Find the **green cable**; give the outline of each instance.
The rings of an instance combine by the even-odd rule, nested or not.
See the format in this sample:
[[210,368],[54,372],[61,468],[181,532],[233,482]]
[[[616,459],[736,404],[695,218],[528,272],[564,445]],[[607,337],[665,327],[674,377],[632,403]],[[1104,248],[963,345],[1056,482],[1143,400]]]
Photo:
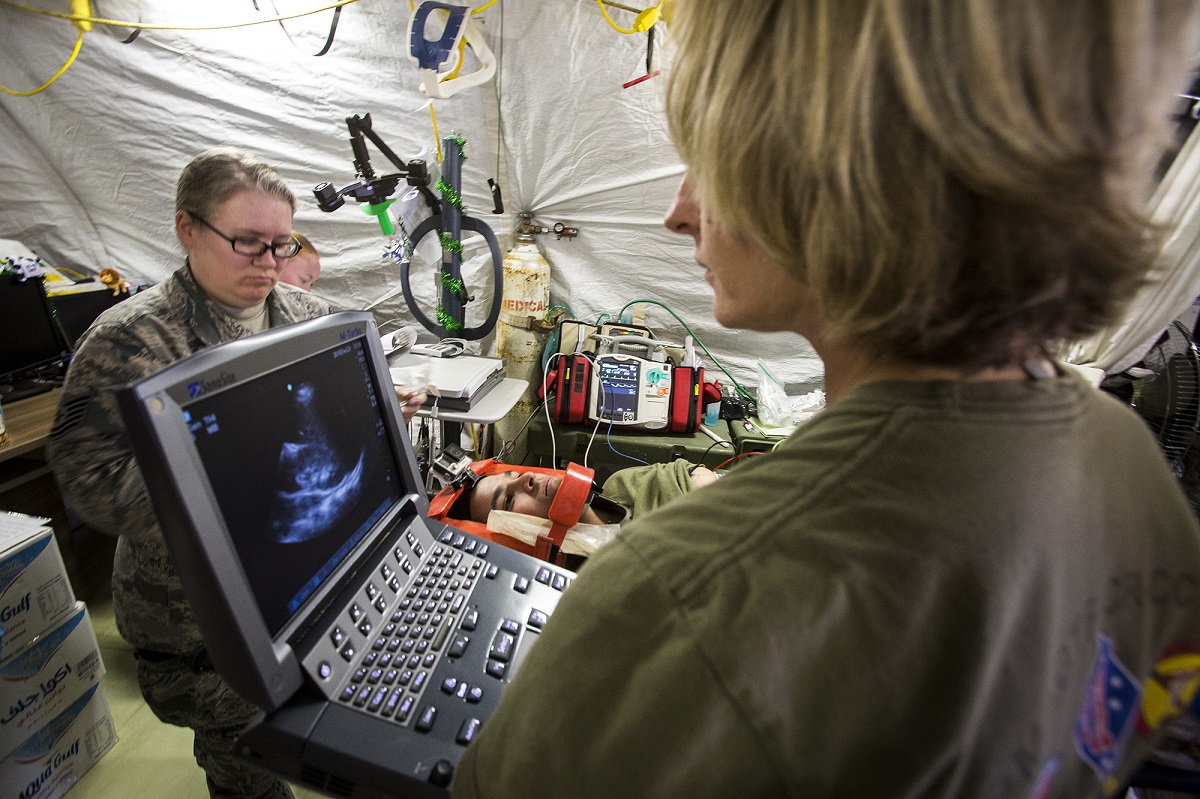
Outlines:
[[[622,316],[627,309],[638,303],[647,303],[661,307],[673,316],[685,329],[700,346],[705,353],[731,381],[737,393],[745,399],[753,401],[755,397],[737,381],[721,362],[713,355],[685,321],[678,316],[672,309],[660,301],[649,299],[639,299],[631,301],[621,308],[617,316]],[[597,325],[600,323],[598,319]],[[607,314],[602,314],[607,317]]]

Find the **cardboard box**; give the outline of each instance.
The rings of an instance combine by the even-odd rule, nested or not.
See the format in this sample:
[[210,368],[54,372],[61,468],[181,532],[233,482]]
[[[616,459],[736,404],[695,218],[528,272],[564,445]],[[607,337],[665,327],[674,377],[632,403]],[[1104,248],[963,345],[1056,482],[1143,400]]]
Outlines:
[[100,684],[96,683],[58,715],[51,719],[5,759],[0,760],[0,799],[55,799],[65,793],[98,761],[113,747],[117,739],[109,708]]
[[70,611],[76,601],[52,528],[39,524],[37,519],[5,513],[0,520],[0,660],[6,658],[38,635],[54,625],[63,614]]
[[105,672],[91,620],[83,603],[77,602],[73,611],[56,626],[0,662],[0,759],[5,758],[35,732],[89,690]]

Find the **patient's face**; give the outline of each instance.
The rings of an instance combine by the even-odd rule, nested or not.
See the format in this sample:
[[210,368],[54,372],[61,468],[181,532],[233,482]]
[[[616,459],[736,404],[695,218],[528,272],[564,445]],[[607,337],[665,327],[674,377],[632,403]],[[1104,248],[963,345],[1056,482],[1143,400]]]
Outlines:
[[551,504],[562,482],[562,477],[539,474],[508,471],[482,478],[475,486],[470,503],[472,521],[486,523],[490,510],[497,509],[546,518]]

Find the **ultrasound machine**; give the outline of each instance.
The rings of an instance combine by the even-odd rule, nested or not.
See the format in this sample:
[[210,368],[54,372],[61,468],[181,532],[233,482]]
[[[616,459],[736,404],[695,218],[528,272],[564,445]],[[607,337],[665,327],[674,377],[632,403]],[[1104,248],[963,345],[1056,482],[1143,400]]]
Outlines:
[[238,756],[286,779],[332,795],[351,797],[444,797],[463,750],[485,723],[575,574],[428,519],[426,495],[372,316],[363,312],[343,312],[266,332],[201,351],[122,391],[118,397],[131,442],[193,612],[216,670],[243,696],[264,711],[238,739]]

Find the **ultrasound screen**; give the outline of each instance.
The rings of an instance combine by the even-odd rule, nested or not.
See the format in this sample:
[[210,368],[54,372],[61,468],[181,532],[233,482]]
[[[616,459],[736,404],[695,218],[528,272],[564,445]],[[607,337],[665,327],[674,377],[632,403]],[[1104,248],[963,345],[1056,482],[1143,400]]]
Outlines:
[[190,402],[183,412],[220,509],[271,635],[275,636],[382,517],[406,492],[389,441],[363,340],[358,339]]

